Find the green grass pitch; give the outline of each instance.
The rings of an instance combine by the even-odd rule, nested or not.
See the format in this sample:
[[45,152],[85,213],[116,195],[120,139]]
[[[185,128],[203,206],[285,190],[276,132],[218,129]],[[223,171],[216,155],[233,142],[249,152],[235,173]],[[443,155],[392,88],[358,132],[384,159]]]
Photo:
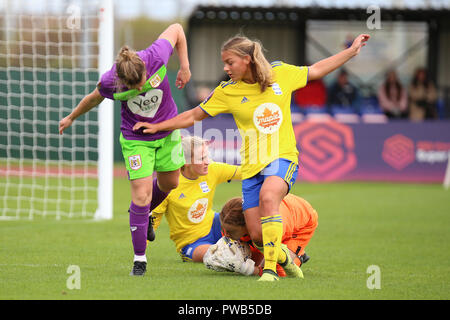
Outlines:
[[[144,278],[129,277],[133,256],[127,211],[130,201],[128,180],[117,177],[114,182],[114,219],[110,221],[75,220],[65,219],[58,221],[51,217],[14,221],[0,221],[0,299],[124,299],[209,300],[260,299],[264,300],[343,299],[450,299],[450,192],[435,184],[347,183],[313,184],[296,184],[291,192],[306,198],[319,212],[319,226],[306,251],[312,259],[303,266],[304,280],[282,278],[278,283],[258,283],[256,277],[246,277],[230,273],[216,273],[199,264],[182,262],[168,236],[168,227],[165,219],[157,233],[157,238],[148,249],[148,271]],[[218,211],[228,198],[240,195],[240,183],[232,182],[221,186],[216,192],[214,208]],[[370,265],[379,267],[379,289],[369,289],[367,284],[373,274],[367,272]],[[72,275],[67,269],[72,265],[79,266],[79,289],[68,286]]]

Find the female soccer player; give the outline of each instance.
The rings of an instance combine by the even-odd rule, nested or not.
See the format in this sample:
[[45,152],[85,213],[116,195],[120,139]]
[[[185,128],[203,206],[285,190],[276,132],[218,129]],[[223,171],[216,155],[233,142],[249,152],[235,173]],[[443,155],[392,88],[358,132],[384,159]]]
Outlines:
[[[176,86],[181,90],[190,79],[190,73],[186,39],[182,26],[178,24],[171,24],[147,49],[136,52],[125,46],[121,48],[115,63],[110,70],[103,74],[95,90],[81,100],[71,114],[61,120],[59,126],[60,134],[71,125],[74,120],[102,102],[104,98],[120,100],[122,105],[121,114],[122,119],[120,141],[131,186],[131,202],[129,210],[129,220],[134,251],[134,261],[131,275],[144,275],[146,271],[147,260],[145,254],[151,201],[154,205],[161,202],[170,190],[178,185],[179,169],[184,163],[180,133],[176,129],[150,135],[131,128],[139,121],[154,123],[173,118],[177,115],[177,108],[171,94],[170,87],[166,74],[166,66],[175,47],[181,64],[176,80]],[[152,175],[155,170],[157,174],[157,181],[152,179]]]
[[172,190],[167,197],[152,213],[154,221],[154,228],[157,229],[164,214],[169,225],[171,239],[175,242],[176,248],[184,261],[203,262],[203,257],[209,246],[216,243],[222,236],[219,214],[213,211],[213,199],[217,185],[227,181],[241,179],[241,167],[217,162],[211,162],[208,155],[208,147],[207,142],[196,136],[182,137],[182,142],[186,164],[181,168],[180,181],[178,187]]
[[[313,235],[318,225],[318,215],[315,209],[305,200],[292,194],[287,194],[282,200],[279,208],[279,212],[283,221],[283,229],[281,243],[281,248],[286,254],[286,260],[279,263],[285,270],[294,271],[289,274],[302,278],[304,273],[296,273],[298,269],[292,266],[293,262],[299,267],[310,258],[305,253],[305,249]],[[224,235],[234,240],[246,241],[249,240],[249,233],[243,213],[242,198],[237,197],[228,201],[223,207],[220,213],[220,219]],[[258,257],[254,254],[259,251],[253,250],[252,258],[258,266]],[[259,274],[256,268],[254,274]]]
[[358,54],[370,36],[366,34],[361,34],[353,42],[351,46],[335,55],[320,61],[308,67],[298,67],[277,61],[270,64],[264,56],[260,42],[239,36],[230,39],[223,45],[221,53],[225,71],[231,79],[220,84],[205,101],[197,107],[183,113],[172,119],[158,123],[137,123],[134,127],[135,131],[144,128],[144,133],[152,133],[192,126],[195,122],[220,113],[231,113],[241,134],[242,142],[241,152],[243,208],[248,229],[252,240],[264,253],[265,261],[264,272],[259,281],[273,281],[278,280],[275,270],[277,261],[286,261],[285,252],[279,250],[283,226],[281,217],[278,212],[280,203],[296,179],[298,167],[298,153],[290,113],[291,96],[292,92],[306,85],[307,81],[319,79],[336,69]]

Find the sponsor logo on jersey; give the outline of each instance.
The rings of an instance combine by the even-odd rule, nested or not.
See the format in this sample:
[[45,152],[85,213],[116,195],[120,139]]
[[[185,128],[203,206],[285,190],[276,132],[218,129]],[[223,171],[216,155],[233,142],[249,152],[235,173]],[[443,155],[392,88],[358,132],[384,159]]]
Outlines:
[[275,132],[280,128],[283,118],[282,112],[279,106],[273,103],[264,103],[257,107],[253,115],[253,120],[256,127],[260,132],[267,134],[271,134]]
[[206,214],[208,206],[208,199],[206,198],[201,198],[203,199],[199,199],[196,201],[194,203],[188,211],[188,216],[187,214],[189,221],[190,221],[194,223],[200,223],[204,218]]
[[159,89],[155,89],[147,92],[144,96],[140,95],[136,96],[131,99],[127,101],[128,108],[135,114],[139,115],[143,117],[147,117],[151,118],[154,117],[161,104],[163,95],[163,91]]

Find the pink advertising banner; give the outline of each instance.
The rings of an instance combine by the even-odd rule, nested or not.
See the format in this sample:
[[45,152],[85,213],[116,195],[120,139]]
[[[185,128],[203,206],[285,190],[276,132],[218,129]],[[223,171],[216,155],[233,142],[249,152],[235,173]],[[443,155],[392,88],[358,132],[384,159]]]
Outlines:
[[[310,121],[305,121],[293,124],[299,155],[299,173],[297,181],[319,182],[340,181],[380,181],[441,183],[444,178],[450,151],[450,121],[444,121],[414,123],[403,121],[375,124],[360,123],[354,124],[347,124],[331,120],[326,122]],[[205,139],[213,141],[210,148],[213,160],[236,164],[240,163],[239,153],[240,141],[239,134],[235,132],[235,123],[231,117],[205,119],[200,129],[189,129],[191,134],[202,135]]]

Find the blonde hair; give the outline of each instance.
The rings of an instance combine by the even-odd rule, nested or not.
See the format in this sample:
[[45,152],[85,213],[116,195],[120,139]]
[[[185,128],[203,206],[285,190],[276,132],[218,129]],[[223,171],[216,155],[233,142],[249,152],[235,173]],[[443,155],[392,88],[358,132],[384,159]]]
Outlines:
[[247,55],[251,58],[250,62],[250,66],[252,74],[255,80],[259,84],[261,88],[261,92],[263,92],[273,83],[272,74],[272,67],[265,57],[263,51],[263,47],[259,40],[254,41],[242,35],[238,35],[226,41],[222,46],[221,52],[228,51],[232,52],[241,57],[243,57]]
[[201,147],[205,145],[208,145],[208,142],[200,137],[196,136],[184,136],[186,137],[182,137],[181,142],[184,154],[186,164],[197,164],[202,162],[197,160],[202,158],[202,152],[198,153],[197,150]]
[[116,74],[117,76],[116,87],[119,88],[124,85],[129,88],[134,86],[140,83],[142,79],[143,75],[145,71],[145,64],[135,51],[131,49],[125,45],[120,50],[118,55],[116,59]]

